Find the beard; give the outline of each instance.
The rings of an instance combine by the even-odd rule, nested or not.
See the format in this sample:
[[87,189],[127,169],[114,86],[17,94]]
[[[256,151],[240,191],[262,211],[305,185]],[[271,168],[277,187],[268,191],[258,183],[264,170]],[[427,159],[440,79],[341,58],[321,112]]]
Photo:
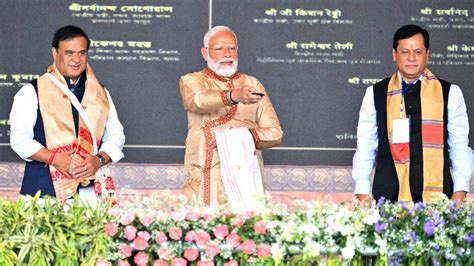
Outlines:
[[[213,71],[220,76],[225,77],[230,77],[236,73],[238,68],[238,59],[222,59],[216,62],[215,62],[211,59],[209,55],[208,54],[207,63],[208,67]],[[221,62],[232,62],[232,66],[224,66],[219,63],[223,63]]]

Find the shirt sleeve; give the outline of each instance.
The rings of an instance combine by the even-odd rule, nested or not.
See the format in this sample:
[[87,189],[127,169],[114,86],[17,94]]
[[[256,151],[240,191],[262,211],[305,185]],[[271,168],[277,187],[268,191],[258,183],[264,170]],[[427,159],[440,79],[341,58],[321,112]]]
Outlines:
[[448,121],[447,125],[448,133],[448,143],[450,151],[449,153],[452,169],[452,175],[454,186],[453,188],[454,192],[459,191],[463,191],[470,192],[470,188],[472,155],[472,151],[469,146],[469,122],[465,102],[460,88],[456,85],[451,85],[448,100]]
[[182,98],[185,111],[193,112],[200,114],[207,114],[220,109],[224,107],[229,105],[226,96],[226,92],[229,90],[211,90],[206,88],[204,82],[200,81],[194,77],[189,75],[181,77],[179,83],[180,93]]
[[359,118],[357,130],[357,149],[353,159],[353,163],[352,176],[355,183],[354,194],[370,194],[370,178],[375,162],[376,151],[378,147],[378,139],[376,115],[374,100],[373,86],[371,86],[367,89],[363,99],[359,115]]
[[269,148],[280,144],[283,136],[283,132],[280,125],[279,120],[271,102],[269,98],[268,94],[262,84],[258,81],[257,90],[266,94],[260,102],[257,112],[257,120],[258,128],[254,128],[250,129],[251,132],[255,141],[256,147],[259,149]]
[[106,126],[102,140],[100,150],[108,154],[113,162],[117,162],[124,157],[122,150],[124,146],[125,140],[124,130],[122,124],[120,123],[116,109],[111,97],[108,91],[106,91],[109,102],[109,114],[107,119]]
[[28,158],[44,147],[44,146],[34,139],[34,127],[37,121],[38,101],[36,93],[33,85],[27,84],[20,89],[15,96],[9,118],[10,122],[10,144],[12,149],[25,161],[33,161]]

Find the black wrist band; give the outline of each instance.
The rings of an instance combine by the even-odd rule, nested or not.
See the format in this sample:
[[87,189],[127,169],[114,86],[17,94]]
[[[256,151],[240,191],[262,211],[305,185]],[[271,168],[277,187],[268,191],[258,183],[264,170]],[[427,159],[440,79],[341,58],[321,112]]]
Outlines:
[[234,105],[237,104],[239,103],[237,102],[232,98],[232,94],[233,90],[230,90],[229,95],[230,100]]

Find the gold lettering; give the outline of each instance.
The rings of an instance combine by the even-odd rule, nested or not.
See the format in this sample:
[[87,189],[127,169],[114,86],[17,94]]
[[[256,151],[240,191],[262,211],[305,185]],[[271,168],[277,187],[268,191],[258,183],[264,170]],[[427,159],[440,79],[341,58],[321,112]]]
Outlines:
[[451,9],[437,9],[436,12],[438,15],[452,15],[450,16],[454,15],[454,8],[449,8]]
[[300,47],[303,49],[315,49],[317,48],[317,44],[315,42],[312,42],[308,43],[300,43]]
[[21,75],[19,74],[12,74],[11,77],[12,77],[14,81],[19,82],[21,77]]
[[69,7],[69,10],[74,11],[80,11],[81,9],[81,5],[80,5],[76,3],[72,3]]
[[360,79],[357,77],[351,77],[353,78],[349,78],[348,81],[350,84],[359,84]]
[[280,14],[284,16],[292,16],[292,14],[293,10],[288,8],[284,10],[280,10]]
[[286,48],[291,49],[297,49],[298,43],[297,43],[294,41],[291,42],[286,44]]
[[449,45],[447,48],[448,51],[458,51],[458,46],[455,44],[451,44],[453,45]]
[[423,15],[431,15],[432,13],[432,9],[427,7],[425,8],[420,10],[420,13]]
[[317,45],[319,49],[325,50],[327,49],[331,49],[331,45],[333,44],[325,43],[318,43],[318,45]]
[[335,19],[339,18],[342,14],[341,10],[337,9],[333,10],[327,9],[325,9],[327,15],[332,18]]
[[302,9],[296,9],[296,16],[307,16],[308,14],[306,10]]
[[468,52],[473,51],[474,51],[474,46],[469,46],[464,44],[463,43],[461,47],[462,51]]
[[276,16],[277,12],[278,11],[274,8],[270,8],[272,9],[267,9],[265,12],[266,15],[272,16]]

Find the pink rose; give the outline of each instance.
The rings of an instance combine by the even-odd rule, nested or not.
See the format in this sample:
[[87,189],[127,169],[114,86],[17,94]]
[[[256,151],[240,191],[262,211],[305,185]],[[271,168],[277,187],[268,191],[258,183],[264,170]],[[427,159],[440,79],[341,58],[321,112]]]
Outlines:
[[266,234],[267,227],[264,221],[262,220],[261,220],[256,223],[255,224],[253,228],[256,233],[262,234]]
[[180,229],[176,227],[171,227],[169,230],[169,234],[170,238],[177,241],[181,239],[182,235],[182,233],[181,229]]
[[133,244],[135,248],[135,249],[140,250],[145,250],[148,246],[148,241],[141,237],[138,237],[133,240]]
[[124,235],[127,240],[132,241],[136,236],[137,229],[132,225],[127,225],[124,229]]
[[112,263],[109,261],[105,259],[99,259],[97,260],[96,261],[96,266],[112,266]]
[[130,266],[130,264],[126,261],[119,259],[118,262],[118,266]]
[[203,231],[201,231],[196,234],[195,239],[196,244],[201,248],[205,247],[210,240],[211,237],[210,236],[207,232]]
[[118,228],[116,224],[112,223],[107,223],[105,226],[105,228],[106,234],[112,237],[116,235],[118,231]]
[[158,251],[158,254],[159,258],[163,259],[167,261],[171,259],[173,254],[172,255],[172,250],[168,248],[164,247],[160,247]]
[[240,244],[240,236],[238,234],[234,233],[230,234],[226,237],[226,242],[230,247],[234,248],[239,246]]
[[220,251],[220,247],[216,244],[211,242],[211,243],[208,244],[205,249],[207,255],[213,258],[219,254],[221,250]]
[[166,236],[163,232],[159,232],[155,238],[156,243],[160,245],[167,241],[167,237]]
[[234,218],[232,221],[232,225],[237,227],[241,227],[244,223],[245,222],[242,216],[240,215],[239,215],[235,217]]
[[228,217],[230,217],[234,214],[232,212],[228,211],[223,211],[222,213],[221,211],[221,216]]
[[256,246],[253,240],[249,239],[247,239],[240,245],[240,249],[245,253],[249,255],[252,255],[254,251]]
[[200,218],[200,214],[195,212],[190,212],[186,215],[186,219],[192,221],[198,221]]
[[142,266],[146,266],[146,265],[148,261],[148,255],[144,252],[141,251],[137,253],[134,258],[134,262],[138,265]]
[[203,217],[206,221],[210,222],[214,220],[215,216],[212,214],[207,213],[203,215]]
[[190,243],[192,243],[194,241],[196,234],[195,232],[191,230],[192,231],[189,231],[186,233],[185,240]]
[[219,239],[224,239],[229,233],[228,226],[226,225],[220,225],[216,227],[214,231],[214,235]]
[[223,265],[226,266],[238,266],[238,265],[237,261],[233,260],[227,262]]
[[158,259],[154,261],[153,266],[168,266],[168,263],[165,261],[161,259]]
[[118,207],[114,207],[110,209],[109,214],[115,217],[118,217],[119,215],[120,213],[121,215],[122,209]]
[[255,214],[255,212],[253,211],[248,211],[247,213],[246,211],[246,215],[248,218],[252,218]]
[[171,265],[174,266],[185,266],[187,265],[187,261],[185,259],[181,258],[174,258],[172,261]]
[[197,249],[193,248],[186,248],[184,252],[184,253],[183,257],[187,259],[187,260],[191,262],[195,260],[199,257],[199,251]]
[[[112,177],[108,176],[105,181],[106,183],[106,189],[111,190],[115,190],[115,185],[113,181]],[[116,201],[114,205],[118,203]]]
[[130,245],[124,243],[120,243],[119,245],[118,252],[120,258],[127,258],[131,256],[132,254],[133,248],[129,246]]
[[132,223],[134,219],[134,215],[129,213],[125,214],[123,214],[121,218],[121,224],[124,225],[128,225]]
[[151,224],[153,221],[153,217],[148,216],[144,216],[140,218],[140,223],[145,226],[147,226],[151,225]]
[[257,255],[261,258],[265,258],[271,255],[271,246],[267,244],[262,243],[258,245],[257,251]]
[[147,241],[149,240],[151,236],[150,235],[147,231],[141,231],[137,233],[137,237],[138,236],[146,240]]
[[204,261],[200,260],[202,261],[198,261],[197,266],[214,266],[214,265],[213,261]]

